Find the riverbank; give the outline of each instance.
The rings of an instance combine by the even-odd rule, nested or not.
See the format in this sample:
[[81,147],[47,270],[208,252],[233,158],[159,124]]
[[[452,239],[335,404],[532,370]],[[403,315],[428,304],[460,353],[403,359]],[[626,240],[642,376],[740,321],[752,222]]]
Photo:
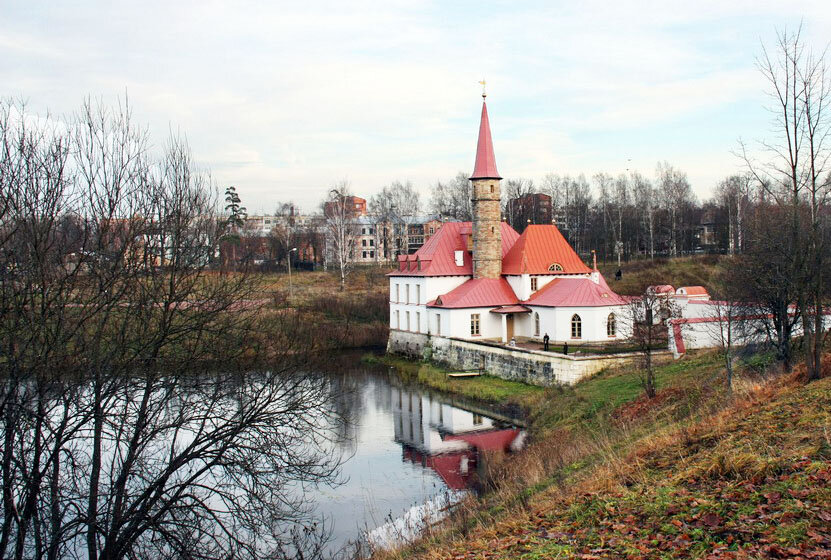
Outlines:
[[318,354],[338,350],[362,348],[382,348],[386,345],[389,329],[389,313],[387,269],[368,267],[354,270],[348,277],[345,289],[341,290],[339,275],[333,271],[295,272],[290,276],[284,273],[257,273],[254,277],[256,296],[269,302],[260,309],[251,342],[252,348],[251,355],[267,363],[271,356],[280,354],[280,350],[290,344]]
[[[700,352],[658,368],[658,395],[650,400],[643,397],[638,371],[633,368],[606,371],[571,387],[526,392],[517,387],[509,397],[527,407],[532,441],[526,450],[507,461],[491,460],[484,476],[491,492],[481,499],[471,497],[456,508],[450,520],[436,527],[411,547],[377,554],[377,558],[572,558],[681,557],[792,556],[826,552],[831,543],[831,490],[831,423],[827,411],[831,402],[831,379],[804,386],[791,375],[776,374],[771,356],[753,356],[738,365],[732,393],[726,391],[721,359],[715,352]],[[431,375],[419,371],[420,381],[430,383]],[[474,394],[480,389],[472,383],[465,392]]]

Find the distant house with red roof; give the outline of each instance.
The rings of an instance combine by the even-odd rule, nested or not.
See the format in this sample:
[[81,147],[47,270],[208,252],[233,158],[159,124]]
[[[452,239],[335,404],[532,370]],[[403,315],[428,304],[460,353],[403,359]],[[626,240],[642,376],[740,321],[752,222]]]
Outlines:
[[552,342],[581,343],[623,339],[625,321],[622,312],[627,302],[611,290],[599,271],[586,265],[554,225],[529,225],[520,235],[500,218],[500,177],[497,170],[486,104],[483,103],[472,183],[473,221],[444,223],[416,253],[399,256],[397,269],[390,273],[390,337],[404,339],[410,333],[475,340],[509,341],[520,337],[541,340],[546,333]]

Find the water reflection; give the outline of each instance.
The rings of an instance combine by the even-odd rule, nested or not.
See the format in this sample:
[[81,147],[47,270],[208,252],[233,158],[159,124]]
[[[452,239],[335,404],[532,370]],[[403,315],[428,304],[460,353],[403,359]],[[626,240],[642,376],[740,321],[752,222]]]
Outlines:
[[391,386],[395,432],[395,441],[402,444],[404,460],[419,464],[435,471],[449,489],[458,490],[467,488],[471,485],[481,450],[505,452],[520,449],[525,436],[521,430],[511,427],[481,414],[465,410],[441,401],[417,389]]
[[328,374],[336,416],[345,420],[348,426],[333,427],[340,439],[339,447],[344,453],[340,474],[343,484],[333,488],[319,488],[307,493],[306,498],[317,504],[319,513],[327,519],[332,530],[331,552],[380,526],[388,525],[412,509],[447,493],[465,489],[476,482],[482,451],[511,451],[520,448],[525,437],[523,431],[485,410],[469,410],[419,388],[405,385],[385,370],[362,365],[348,367],[339,366],[336,372]]

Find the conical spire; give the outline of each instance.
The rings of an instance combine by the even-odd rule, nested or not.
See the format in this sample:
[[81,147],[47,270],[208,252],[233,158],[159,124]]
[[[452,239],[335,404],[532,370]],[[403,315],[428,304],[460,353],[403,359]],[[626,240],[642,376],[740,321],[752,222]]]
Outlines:
[[490,129],[486,103],[483,101],[475,164],[473,173],[470,179],[501,179],[497,170],[494,153]]

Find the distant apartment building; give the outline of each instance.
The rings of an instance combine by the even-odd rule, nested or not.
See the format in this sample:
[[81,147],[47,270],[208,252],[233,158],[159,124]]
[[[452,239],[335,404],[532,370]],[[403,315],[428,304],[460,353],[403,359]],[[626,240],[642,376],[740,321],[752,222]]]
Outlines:
[[419,216],[409,216],[404,220],[406,224],[406,240],[407,254],[413,254],[425,244],[435,233],[442,224],[440,217],[433,215],[423,215]]
[[550,196],[542,193],[531,193],[515,198],[509,199],[506,206],[506,217],[508,222],[517,232],[522,233],[527,226],[532,224],[537,225],[544,225],[551,224],[553,220],[553,213],[552,200]]
[[[343,199],[346,213],[347,212],[354,216],[365,216],[367,213],[367,201],[361,197],[353,196],[345,196]],[[325,217],[331,217],[337,212],[339,205],[339,201],[328,201],[324,203],[323,209]]]
[[[291,261],[311,265],[328,265],[334,262],[333,223],[337,223],[338,201],[325,202],[320,214],[300,215],[291,207],[288,212],[277,215],[264,214],[248,216],[238,235],[246,240],[231,247],[227,242],[223,251],[224,261],[246,259],[251,262],[276,265],[284,261],[287,247],[297,248]],[[343,198],[344,210],[348,215],[348,234],[354,245],[350,251],[352,262],[356,264],[390,263],[396,262],[399,256],[416,252],[437,232],[444,222],[440,216],[431,214],[396,216],[383,216],[368,213],[366,199],[356,196],[348,196]]]
[[383,239],[379,238],[378,231],[379,225],[374,217],[365,215],[357,217],[356,226],[356,236],[354,258],[354,262],[362,264],[377,262],[382,259],[381,257],[383,249]]

